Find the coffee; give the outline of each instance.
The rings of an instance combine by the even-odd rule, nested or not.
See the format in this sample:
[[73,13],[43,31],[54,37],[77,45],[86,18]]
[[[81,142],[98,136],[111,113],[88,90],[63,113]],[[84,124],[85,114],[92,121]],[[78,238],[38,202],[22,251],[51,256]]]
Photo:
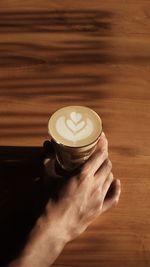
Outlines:
[[61,167],[67,170],[71,170],[75,169],[85,162],[94,151],[98,140],[101,134],[102,130],[102,122],[100,118],[96,112],[91,109],[87,107],[79,106],[68,106],[58,110],[53,114],[49,120],[48,125],[48,131],[52,139],[56,153],[56,157]]

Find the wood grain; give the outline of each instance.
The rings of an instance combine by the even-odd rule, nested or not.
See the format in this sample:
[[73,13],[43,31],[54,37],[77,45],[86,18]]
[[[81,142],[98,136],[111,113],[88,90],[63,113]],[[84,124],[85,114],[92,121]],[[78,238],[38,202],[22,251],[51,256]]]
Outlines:
[[106,134],[109,140],[109,150],[113,165],[114,177],[121,178],[122,192],[120,202],[117,208],[97,219],[82,236],[67,245],[65,249],[54,265],[58,267],[62,266],[77,267],[108,267],[112,266],[141,267],[150,266],[150,203],[149,199],[150,185],[149,181],[150,169],[149,165],[150,159],[150,148],[149,144],[150,128],[149,124],[150,116],[150,1],[119,1],[113,0],[103,1],[66,1],[50,1],[42,0],[20,1],[0,0],[0,145],[27,146],[41,146],[44,140],[48,138],[47,129],[47,122],[50,115],[57,109],[63,106],[75,104],[89,106],[99,113],[102,118]]

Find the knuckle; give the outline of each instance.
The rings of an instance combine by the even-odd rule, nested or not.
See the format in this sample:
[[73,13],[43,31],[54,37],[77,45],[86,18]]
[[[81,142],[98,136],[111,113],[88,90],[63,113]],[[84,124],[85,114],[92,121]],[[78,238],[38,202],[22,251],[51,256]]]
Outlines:
[[85,211],[82,207],[82,205],[79,209],[79,217],[80,219],[84,218],[86,212]]
[[108,140],[105,135],[105,146],[108,147]]
[[98,213],[101,213],[103,204],[102,201],[99,201],[97,208]]
[[112,181],[113,181],[114,177],[112,171],[109,176],[109,180]]
[[97,195],[98,199],[101,199],[102,192],[102,188],[100,187],[98,187],[97,191]]
[[95,204],[96,210],[100,211],[99,210],[102,208],[102,202],[101,198],[98,198]]
[[109,160],[108,159],[107,166],[110,171],[112,168],[112,162]]
[[90,173],[90,168],[88,164],[86,164],[82,169],[80,174],[82,178],[86,178],[89,177]]
[[104,144],[104,145],[108,145],[108,140],[104,132],[103,132],[101,136],[103,140]]
[[102,157],[104,160],[108,158],[108,150],[105,149],[102,154]]
[[116,206],[118,204],[119,200],[119,198],[117,196],[114,201],[114,205]]
[[111,162],[108,158],[104,161],[103,166],[104,170],[107,172],[107,171],[111,171],[112,167],[112,163]]
[[97,188],[96,187],[94,191],[93,198],[94,202],[96,202],[99,201],[97,202],[101,201],[102,197],[102,189],[98,187]]

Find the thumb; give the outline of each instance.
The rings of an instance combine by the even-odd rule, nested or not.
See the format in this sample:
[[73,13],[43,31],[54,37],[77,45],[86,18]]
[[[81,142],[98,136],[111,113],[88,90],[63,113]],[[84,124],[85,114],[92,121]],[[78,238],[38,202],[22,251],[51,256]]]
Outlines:
[[43,144],[44,156],[47,157],[52,157],[50,156],[54,155],[54,148],[51,141],[47,140],[45,140]]
[[62,177],[57,173],[56,168],[56,161],[55,157],[50,157],[52,158],[45,158],[44,161],[45,172],[47,177],[50,178],[54,179]]

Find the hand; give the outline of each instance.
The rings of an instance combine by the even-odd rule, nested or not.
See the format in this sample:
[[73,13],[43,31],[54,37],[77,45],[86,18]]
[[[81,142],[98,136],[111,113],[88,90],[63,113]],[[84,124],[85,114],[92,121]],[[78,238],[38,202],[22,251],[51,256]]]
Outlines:
[[[51,201],[49,201],[46,207],[47,226],[49,221],[51,228],[54,221],[55,229],[52,230],[57,233],[56,234],[69,241],[73,239],[83,232],[87,227],[95,218],[111,208],[111,207],[116,205],[118,203],[121,189],[119,180],[115,180],[111,171],[112,169],[112,164],[108,157],[108,142],[103,132],[98,143],[97,148],[93,155],[91,157],[85,164],[79,174],[72,177],[64,190],[61,194],[59,201],[55,203]],[[49,169],[50,171],[51,161],[50,159],[45,162],[48,171]],[[108,191],[110,187],[113,188],[113,191],[109,197],[106,197]]]
[[[113,166],[108,158],[108,142],[103,132],[100,138],[96,150],[77,175],[75,175],[68,181],[67,185],[62,191],[58,201],[56,202],[49,200],[46,206],[45,211],[41,217],[37,221],[29,236],[27,244],[21,254],[17,259],[10,263],[9,267],[34,267],[32,266],[41,267],[39,266],[49,267],[56,259],[63,249],[66,243],[72,240],[82,233],[95,218],[111,208],[113,206],[117,204],[119,199],[121,189],[119,180],[115,180],[111,171]],[[55,174],[54,169],[49,168],[55,162],[51,159],[46,159],[44,164],[47,173],[51,176]]]

